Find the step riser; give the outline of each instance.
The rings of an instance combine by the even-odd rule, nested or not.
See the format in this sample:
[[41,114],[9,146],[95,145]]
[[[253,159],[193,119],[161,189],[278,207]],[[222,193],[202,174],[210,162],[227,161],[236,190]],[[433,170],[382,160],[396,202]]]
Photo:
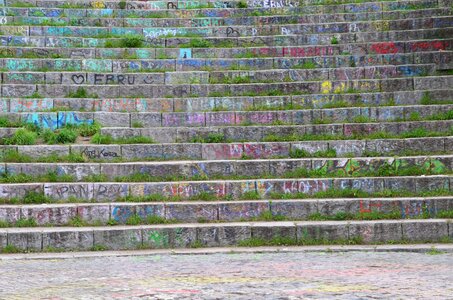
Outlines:
[[380,13],[352,14],[333,14],[311,15],[295,15],[281,16],[283,15],[268,17],[264,16],[238,17],[228,19],[211,17],[207,18],[180,19],[162,18],[157,19],[143,18],[82,18],[78,19],[61,17],[47,17],[19,16],[15,17],[6,15],[4,23],[9,24],[40,25],[46,25],[47,19],[58,25],[78,26],[113,27],[163,27],[167,26],[172,27],[201,27],[232,26],[249,25],[253,24],[257,25],[284,24],[295,24],[293,23],[306,24],[326,23],[335,22],[354,22],[390,20],[397,22],[400,18],[405,20],[417,18],[439,16],[434,23],[435,27],[443,26],[449,22],[441,17],[449,14],[448,9],[436,8],[416,11],[407,11],[400,15],[400,12],[388,12],[384,15]]
[[[276,45],[283,46],[298,46],[318,44],[321,45],[330,45],[334,35],[337,36],[338,44],[365,43],[370,40],[381,41],[387,45],[393,45],[392,49],[395,48],[395,43],[386,41],[404,41],[411,45],[416,45],[421,42],[411,42],[414,40],[422,40],[436,38],[444,39],[452,37],[453,27],[431,29],[397,31],[352,33],[320,34],[269,36],[254,37],[250,36],[244,37],[205,37],[204,39],[212,44],[212,47],[223,48],[226,42],[234,45],[238,47],[265,46],[272,47]],[[0,36],[3,45],[7,46],[55,47],[103,47],[108,46],[107,39],[75,37],[56,37],[24,36],[19,33],[13,36],[7,35]],[[190,42],[192,38],[165,38],[145,38],[143,42],[143,47],[152,47],[185,48]],[[447,49],[445,44],[436,46],[445,49],[451,50],[451,44]],[[382,53],[379,49],[370,52]],[[403,52],[400,50],[392,50],[392,53],[399,52]],[[371,51],[377,46],[371,45]],[[327,55],[335,54],[327,52]],[[316,55],[322,55],[321,52]],[[255,41],[259,38],[259,42]]]
[[[354,13],[377,12],[385,11],[391,12],[397,10],[412,10],[412,5],[416,5],[418,9],[426,9],[438,7],[439,1],[410,1],[412,2],[401,1],[377,3],[378,2],[367,3],[328,5],[313,5],[313,2],[308,2],[294,1],[288,2],[285,6],[284,2],[275,2],[272,6],[271,2],[251,1],[248,3],[249,9],[204,9],[206,16],[218,15],[224,17],[230,17],[250,14],[256,8],[262,8],[264,11],[270,8],[279,9],[285,9],[290,8],[294,14],[311,13]],[[198,3],[194,2],[176,1],[182,5],[178,7],[172,6],[168,7],[167,1],[158,1],[150,3],[137,2],[127,1],[125,9],[119,9],[119,2],[102,2],[102,5],[94,4],[89,5],[88,9],[83,8],[79,9],[64,9],[54,8],[56,4],[52,1],[47,3],[53,8],[44,9],[49,6],[42,2],[31,3],[43,7],[38,10],[43,11],[45,16],[60,16],[64,12],[77,17],[106,17],[111,16],[124,17],[131,13],[131,9],[135,15],[146,16],[157,10],[165,11],[169,17],[197,17],[199,10],[193,10],[185,11],[184,8],[196,8]],[[32,15],[36,8],[8,8],[9,11],[15,11],[22,15]],[[221,8],[226,8],[235,2],[223,1],[217,1],[212,4]],[[439,7],[446,6],[444,2],[441,2]],[[101,8],[110,8],[106,12]],[[6,5],[11,2],[1,1]]]
[[393,105],[420,105],[426,94],[431,101],[447,103],[453,101],[453,96],[450,90],[432,90],[430,91],[411,91],[353,94],[319,94],[296,96],[270,96],[248,97],[234,97],[190,98],[172,99],[166,98],[148,99],[144,98],[96,99],[75,98],[59,99],[48,98],[44,99],[12,99],[4,98],[0,100],[0,111],[6,113],[32,112],[59,109],[81,111],[130,112],[196,112],[220,110],[225,111],[257,110],[261,111],[294,107],[321,108],[328,104],[335,108],[335,103],[345,103],[350,106],[365,108],[364,106],[372,107]]
[[416,115],[420,120],[427,119],[440,114],[446,114],[453,110],[453,105],[431,106],[420,106],[369,108],[345,108],[333,109],[311,110],[237,112],[213,112],[205,113],[201,112],[185,113],[136,113],[90,112],[26,113],[9,113],[2,116],[9,119],[38,125],[43,128],[57,129],[72,123],[79,124],[97,122],[104,127],[136,127],[136,123],[140,127],[146,128],[165,127],[195,127],[269,125],[302,125],[330,123],[346,123],[362,117],[368,122],[378,122],[410,120],[412,115]]
[[231,178],[235,176],[252,176],[256,177],[265,176],[279,177],[299,169],[322,171],[333,176],[358,177],[361,172],[377,172],[389,167],[395,172],[407,168],[416,167],[427,175],[434,174],[447,174],[453,171],[453,156],[440,156],[433,158],[426,157],[404,158],[370,158],[362,159],[358,158],[350,159],[300,159],[282,160],[278,159],[267,161],[258,160],[246,161],[221,161],[199,162],[147,163],[111,164],[21,164],[8,163],[0,166],[3,170],[0,175],[13,175],[24,174],[36,176],[42,176],[51,172],[56,174],[73,176],[75,181],[83,181],[88,176],[101,175],[112,181],[117,177],[126,177],[136,174],[149,175],[157,178],[174,177],[184,177],[187,181],[194,176],[201,176],[211,179],[223,176]]
[[[192,97],[207,97],[218,96],[222,97],[237,96],[262,96],[283,95],[290,95],[313,94],[346,93],[350,90],[356,93],[366,92],[393,91],[406,91],[436,89],[441,89],[447,86],[453,86],[453,76],[425,77],[359,80],[341,81],[327,81],[321,82],[313,81],[297,82],[241,84],[237,85],[219,84],[213,84],[209,85],[201,84],[159,85],[154,84],[116,85],[83,85],[84,89],[91,98],[117,98],[121,97],[140,98]],[[4,84],[1,88],[1,96],[10,98],[25,97],[32,97],[37,93],[43,97],[66,97],[72,93],[76,93],[80,86],[63,84],[47,85],[20,85]]]
[[195,223],[201,220],[205,222],[218,222],[249,221],[266,214],[270,214],[292,220],[305,220],[317,213],[327,217],[334,217],[338,214],[344,213],[357,216],[373,212],[383,214],[398,213],[403,218],[435,217],[439,212],[453,210],[453,199],[444,198],[440,199],[396,199],[332,200],[305,200],[299,201],[287,200],[257,201],[253,202],[215,203],[158,203],[136,204],[130,203],[102,204],[98,205],[78,204],[35,206],[31,205],[17,206],[0,206],[0,222],[7,222],[13,224],[20,220],[32,220],[39,226],[68,226],[75,218],[86,224],[108,225],[108,223],[125,224],[132,218],[138,216],[145,222],[149,217],[174,222],[188,222]]
[[48,84],[52,85],[56,84],[75,85],[83,86],[88,85],[131,85],[148,83],[169,85],[176,84],[189,84],[196,82],[201,84],[216,83],[223,83],[238,77],[247,78],[252,82],[257,83],[269,81],[269,78],[273,78],[274,82],[309,81],[323,81],[378,79],[435,75],[436,67],[433,65],[406,65],[397,67],[393,66],[346,69],[308,70],[296,70],[254,71],[250,72],[244,71],[214,72],[183,72],[145,73],[147,74],[135,73],[112,74],[106,73],[84,73],[76,72],[72,73],[66,72],[62,73],[38,72],[12,72],[2,73],[2,84]]
[[0,247],[3,248],[9,245],[23,251],[41,251],[49,249],[56,249],[60,251],[79,250],[89,250],[96,246],[114,250],[127,249],[154,248],[185,248],[197,245],[205,247],[226,246],[233,246],[252,238],[270,241],[274,238],[285,238],[302,243],[306,242],[317,243],[334,243],[339,241],[360,240],[366,243],[401,242],[437,242],[448,238],[449,231],[452,232],[452,224],[444,220],[433,220],[429,222],[408,221],[404,222],[391,221],[387,222],[352,222],[348,224],[344,222],[331,222],[327,224],[313,223],[280,223],[269,227],[266,223],[226,225],[200,225],[194,226],[182,225],[177,227],[171,226],[147,226],[115,229],[109,228],[82,229],[78,228],[72,228],[64,230],[53,230],[49,228],[29,232],[17,230],[0,230]]
[[155,141],[160,143],[191,142],[196,137],[208,138],[209,134],[222,134],[227,141],[261,141],[270,135],[281,137],[285,137],[294,134],[303,135],[304,133],[311,134],[336,134],[351,137],[354,133],[365,133],[369,134],[375,132],[384,131],[390,134],[400,134],[415,129],[424,128],[428,131],[435,131],[441,133],[446,133],[450,132],[453,121],[435,121],[427,122],[404,122],[382,123],[348,124],[315,125],[273,126],[266,127],[248,126],[237,127],[183,128],[146,128],[142,129],[132,128],[102,128],[100,133],[112,135],[115,138],[140,135],[152,138]]
[[184,199],[191,198],[204,194],[210,194],[220,199],[226,196],[238,199],[251,193],[256,193],[262,198],[276,193],[281,194],[290,194],[301,193],[309,195],[331,189],[358,189],[372,193],[387,190],[402,190],[420,193],[432,190],[451,190],[452,176],[439,176],[417,177],[405,176],[407,177],[358,178],[324,179],[273,179],[230,181],[163,182],[153,183],[43,183],[21,184],[0,184],[0,197],[6,199],[17,198],[21,199],[31,192],[43,193],[47,196],[63,202],[76,198],[80,201],[109,201],[130,196],[141,197],[158,194],[167,197],[180,197]]
[[159,28],[160,27],[147,28],[146,24],[138,23],[133,27],[128,28],[113,26],[107,28],[98,26],[94,27],[38,26],[16,25],[10,25],[7,23],[2,28],[3,35],[17,35],[35,37],[45,36],[48,37],[82,37],[89,38],[104,37],[108,38],[119,37],[126,34],[143,36],[144,39],[151,39],[163,37],[181,36],[188,35],[196,35],[202,37],[235,37],[258,36],[289,35],[338,33],[348,33],[352,32],[363,33],[369,33],[387,31],[412,30],[420,30],[452,27],[453,21],[447,17],[432,17],[423,19],[412,19],[410,23],[404,20],[365,22],[356,22],[352,25],[345,23],[307,24],[262,25],[256,28],[256,24],[239,24],[234,27],[228,26],[214,26],[206,28],[180,27],[172,27],[169,25]]
[[384,155],[401,155],[405,153],[417,151],[429,155],[445,153],[453,148],[453,138],[416,138],[398,140],[394,139],[359,141],[355,140],[337,141],[330,141],[265,143],[208,144],[167,144],[123,145],[73,145],[69,146],[61,145],[31,146],[4,146],[0,148],[3,156],[8,151],[35,158],[44,158],[51,155],[62,156],[67,156],[71,153],[80,154],[86,159],[105,160],[119,159],[130,160],[150,159],[161,160],[173,160],[177,159],[190,160],[219,160],[238,159],[244,156],[255,159],[262,159],[280,157],[288,157],[291,152],[301,149],[312,155],[319,151],[335,150],[337,157],[346,157],[352,155],[361,156],[367,153],[380,153]]

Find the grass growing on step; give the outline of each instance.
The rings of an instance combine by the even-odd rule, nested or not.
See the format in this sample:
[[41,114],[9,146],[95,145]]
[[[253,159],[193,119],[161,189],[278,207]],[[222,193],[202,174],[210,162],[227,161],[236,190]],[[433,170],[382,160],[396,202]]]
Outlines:
[[301,158],[318,157],[333,158],[337,157],[337,154],[335,149],[321,150],[311,153],[303,149],[292,149],[289,154],[290,158]]
[[42,133],[43,140],[48,144],[61,144],[74,143],[78,137],[78,133],[76,129],[70,128],[63,128],[59,130],[53,131],[49,129],[45,129]]
[[9,3],[8,5],[9,7],[20,8],[28,8],[35,7],[37,6],[31,3],[18,1],[17,2]]
[[91,142],[95,144],[150,144],[155,143],[153,139],[149,137],[143,136],[135,136],[124,138],[119,138],[115,139],[110,135],[105,135],[98,133],[97,133],[92,137]]
[[238,2],[237,5],[238,8],[248,8],[248,5],[246,1],[242,1],[242,0]]
[[315,63],[311,61],[305,61],[304,63],[300,64],[293,65],[291,68],[294,69],[315,69],[317,67]]
[[19,253],[20,253],[25,251],[21,250],[15,246],[13,245],[8,245],[0,249],[0,253],[8,254]]
[[21,218],[14,223],[14,227],[34,227],[38,226],[36,222],[33,218]]
[[432,246],[430,250],[425,253],[428,255],[438,255],[446,253],[435,248],[435,246]]
[[[374,198],[416,197],[430,197],[453,196],[451,191],[443,189],[439,189],[428,191],[422,191],[418,192],[403,190],[394,190],[386,189],[376,192],[368,192],[356,189],[337,189],[331,188],[325,191],[320,191],[313,194],[299,193],[280,193],[272,192],[263,198],[257,192],[252,191],[235,199],[230,195],[215,198],[218,200],[250,200],[273,199],[277,200],[294,199],[326,199],[349,198],[359,199]],[[31,191],[26,193],[24,197],[20,198],[13,198],[9,199],[5,198],[0,199],[4,204],[32,204],[55,203],[79,203],[90,202],[84,199],[71,198],[67,200],[54,199],[43,194]],[[189,199],[178,196],[164,196],[161,194],[151,194],[143,196],[128,196],[116,199],[115,202],[179,202],[183,200],[203,201],[199,198],[207,198],[195,195]],[[437,214],[439,218],[448,218],[453,214],[452,210]],[[213,197],[208,197],[207,201],[212,201]],[[116,221],[109,225],[117,225]]]
[[20,128],[15,131],[15,132],[12,137],[8,138],[5,138],[3,141],[4,144],[9,145],[34,145],[36,142],[38,137],[37,133],[30,130],[26,128]]
[[133,121],[131,125],[132,128],[143,128],[144,126],[142,122],[138,121]]
[[315,221],[334,221],[357,220],[384,220],[401,219],[402,217],[401,212],[397,210],[390,212],[382,212],[375,210],[368,212],[360,212],[356,214],[351,213],[342,211],[338,212],[333,215],[324,215],[320,213],[315,213],[308,216],[308,220]]
[[98,95],[96,94],[89,94],[84,87],[80,87],[74,92],[69,92],[66,96],[66,98],[98,98]]
[[179,47],[182,48],[210,48],[214,46],[212,42],[205,39],[197,38],[191,38],[188,43],[180,44]]
[[74,182],[75,178],[71,175],[66,174],[62,175],[59,175],[55,172],[50,171],[46,174],[38,175],[33,175],[21,173],[17,174],[3,174],[0,178],[0,183],[11,183],[44,182]]
[[238,246],[243,247],[250,247],[273,246],[287,246],[310,245],[354,245],[363,244],[363,240],[359,237],[355,237],[350,239],[337,239],[333,240],[323,239],[316,239],[309,237],[307,232],[306,236],[305,236],[298,240],[296,238],[277,236],[271,239],[255,238],[246,239],[246,240],[239,241]]
[[223,143],[227,142],[227,141],[224,135],[220,133],[211,133],[206,136],[207,137],[197,136],[193,137],[190,142],[195,143]]
[[425,128],[421,127],[410,130],[401,134],[396,134],[390,133],[386,131],[378,131],[370,133],[360,133],[356,132],[349,136],[338,134],[321,133],[319,134],[305,134],[301,135],[297,134],[285,135],[279,135],[271,134],[266,136],[261,140],[264,142],[278,142],[301,141],[310,141],[333,140],[348,140],[381,139],[415,138],[428,137],[435,137],[449,135],[453,134],[453,125],[449,131],[443,132],[429,131]]

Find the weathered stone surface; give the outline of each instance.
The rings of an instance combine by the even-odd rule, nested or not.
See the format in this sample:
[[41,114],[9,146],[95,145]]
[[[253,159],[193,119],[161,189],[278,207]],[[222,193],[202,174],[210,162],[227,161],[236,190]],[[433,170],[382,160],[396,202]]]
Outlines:
[[405,240],[416,242],[437,242],[448,237],[448,223],[444,220],[424,220],[423,222],[418,220],[414,220],[412,221],[406,221],[402,223],[402,233]]
[[202,245],[207,247],[226,246],[230,246],[237,245],[241,241],[246,240],[251,238],[251,227],[246,224],[240,224],[230,223],[228,224],[220,224],[201,226],[197,228],[197,232],[198,240]]
[[8,245],[10,245],[20,250],[29,251],[42,251],[42,234],[39,230],[29,229],[8,229],[7,234],[8,241]]
[[43,232],[42,245],[44,250],[48,249],[69,250],[73,251],[76,250],[91,250],[94,245],[93,233],[92,229],[88,228],[78,228],[77,230],[60,228],[58,229],[54,229],[54,231],[47,231]]
[[142,246],[142,233],[141,229],[137,228],[133,229],[129,229],[124,227],[118,226],[119,227],[98,228],[94,228],[94,247],[98,246],[105,247],[108,249],[117,250],[136,249]]

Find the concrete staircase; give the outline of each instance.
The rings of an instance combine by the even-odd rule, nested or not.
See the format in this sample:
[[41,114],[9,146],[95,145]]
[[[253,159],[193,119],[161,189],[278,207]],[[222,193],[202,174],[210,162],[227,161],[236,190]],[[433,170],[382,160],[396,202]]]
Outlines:
[[0,131],[0,246],[1,252],[103,250],[237,246],[453,242],[453,20],[451,0],[382,1],[335,0],[161,1],[122,1],[0,0],[0,68],[1,72]]

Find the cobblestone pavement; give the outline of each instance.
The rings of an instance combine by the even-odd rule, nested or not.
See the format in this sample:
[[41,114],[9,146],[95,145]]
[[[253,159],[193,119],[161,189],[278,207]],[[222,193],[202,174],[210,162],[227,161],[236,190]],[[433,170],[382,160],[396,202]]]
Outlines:
[[261,253],[190,255],[160,255],[39,260],[0,260],[0,299],[453,299],[453,253],[447,253],[436,255],[402,252],[354,252],[334,253]]

